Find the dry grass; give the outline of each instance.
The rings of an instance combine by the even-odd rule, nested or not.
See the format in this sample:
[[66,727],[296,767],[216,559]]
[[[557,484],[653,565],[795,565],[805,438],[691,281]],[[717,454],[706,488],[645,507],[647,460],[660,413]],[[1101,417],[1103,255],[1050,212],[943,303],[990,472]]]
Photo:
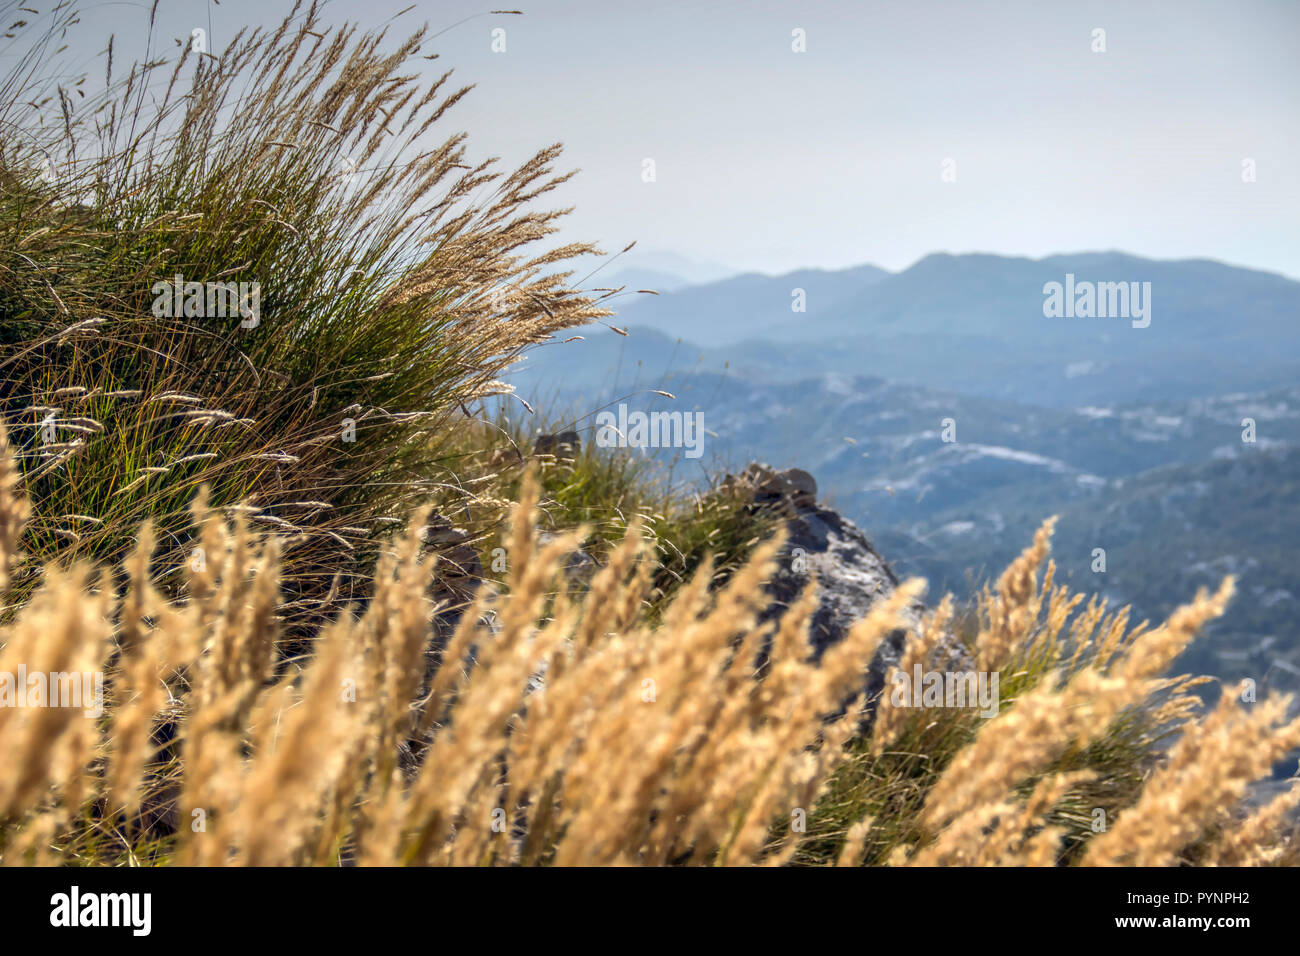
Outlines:
[[[528,467],[528,441],[506,421],[466,424],[466,414],[524,349],[607,312],[577,287],[570,261],[594,251],[583,243],[539,251],[562,214],[534,206],[566,180],[551,146],[508,175],[468,156],[463,133],[427,139],[466,90],[417,80],[429,41],[328,28],[302,3],[277,31],[239,34],[225,51],[113,68],[109,46],[103,88],[59,81],[55,46],[77,18],[61,6],[26,28],[37,35],[0,83],[0,415],[14,433],[0,442],[0,862],[121,865],[554,864],[1236,865],[1293,863],[1298,851],[1290,826],[1300,789],[1247,814],[1246,789],[1300,742],[1287,699],[1242,705],[1231,695],[1202,717],[1189,678],[1164,675],[1201,626],[1227,608],[1230,581],[1151,630],[1053,583],[1049,523],[981,601],[962,641],[976,666],[1002,677],[996,718],[879,703],[869,737],[858,736],[863,672],[920,587],[909,582],[814,664],[806,658],[812,589],[777,622],[757,624],[780,545],[741,499],[661,493],[625,458],[591,453]],[[257,281],[265,285],[259,325],[152,314],[153,283],[181,273],[191,281]],[[106,707],[13,706],[16,674],[102,674]],[[453,634],[432,623],[452,598],[451,554],[507,549],[505,577],[481,584]],[[946,600],[912,633],[900,667],[947,668],[960,613]],[[587,582],[564,570],[579,545],[601,566]],[[421,532],[451,527],[461,535],[438,556]]]
[[[0,635],[0,672],[102,670],[108,675],[108,713],[96,720],[71,707],[0,708],[0,842],[3,863],[402,864],[778,864],[795,859],[811,836],[803,823],[852,753],[858,710],[825,720],[859,684],[866,664],[919,589],[908,582],[813,665],[805,653],[811,591],[776,624],[755,625],[779,542],[766,542],[718,589],[706,561],[650,625],[640,602],[649,583],[645,537],[635,523],[584,594],[564,587],[563,559],[583,539],[580,531],[537,544],[536,483],[528,479],[515,513],[505,594],[484,593],[445,647],[430,649],[430,566],[420,551],[421,516],[379,559],[372,602],[360,618],[347,613],[323,625],[300,668],[276,674],[279,541],[218,517],[200,500],[193,509],[207,560],[189,565],[185,602],[164,599],[151,582],[152,533],[142,528],[119,595],[89,565],[53,569]],[[1056,645],[1068,672],[1019,691],[928,779],[910,836],[888,835],[885,857],[895,864],[1052,864],[1062,856],[1064,828],[1051,817],[1091,783],[1088,769],[1061,769],[1061,756],[1103,736],[1123,713],[1146,707],[1182,737],[1104,832],[1085,841],[1082,863],[1171,864],[1194,850],[1201,863],[1276,863],[1288,859],[1285,800],[1245,818],[1233,814],[1247,786],[1300,740],[1300,721],[1285,722],[1286,700],[1244,708],[1227,693],[1216,711],[1198,721],[1186,703],[1186,682],[1159,675],[1204,621],[1222,611],[1231,587],[1199,597],[1158,629],[1131,631],[1091,609],[1061,634],[1076,599],[1034,574],[1048,547],[1045,534],[1004,577],[975,646],[1016,662]],[[878,857],[888,830],[873,814],[850,821],[832,859],[847,864]],[[13,481],[0,479],[0,527],[21,530],[27,507]],[[931,715],[899,713],[875,726],[883,750]],[[753,667],[756,651],[770,639],[771,663],[760,678]],[[929,624],[952,615],[945,604]]]
[[[1202,593],[1157,628],[1128,627],[1127,608],[1108,615],[1105,602],[1084,598],[1055,583],[1051,562],[1040,584],[1036,572],[1049,555],[1050,521],[992,589],[981,594],[966,639],[979,668],[995,666],[1001,678],[1000,713],[988,721],[971,712],[895,706],[886,692],[873,730],[831,783],[816,826],[824,841],[805,859],[828,859],[827,843],[865,841],[868,860],[911,865],[1147,865],[1296,861],[1293,811],[1299,790],[1246,817],[1243,805],[1250,783],[1265,778],[1300,742],[1300,720],[1288,721],[1289,697],[1243,706],[1229,687],[1215,712],[1199,720],[1200,699],[1191,691],[1208,678],[1165,677],[1169,666],[1207,621],[1223,613],[1234,588],[1229,578],[1215,594]],[[899,663],[904,674],[917,662],[927,671],[950,667],[942,641],[955,614],[948,598],[920,622]],[[857,817],[872,818],[874,827],[865,838],[852,830]]]

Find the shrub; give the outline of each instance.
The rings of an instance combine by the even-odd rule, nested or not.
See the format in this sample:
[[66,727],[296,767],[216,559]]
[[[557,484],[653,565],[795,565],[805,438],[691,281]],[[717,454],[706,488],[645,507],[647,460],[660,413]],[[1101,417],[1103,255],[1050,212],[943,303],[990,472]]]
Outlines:
[[[322,27],[313,8],[294,11],[275,32],[241,33],[219,57],[190,51],[138,65],[116,79],[110,44],[104,95],[46,82],[48,46],[70,19],[26,27],[44,31],[0,87],[0,415],[8,422],[35,511],[27,544],[36,558],[119,560],[145,517],[156,526],[165,587],[180,586],[179,568],[190,556],[188,504],[203,484],[215,509],[247,508],[250,521],[283,533],[283,613],[293,617],[335,585],[344,598],[363,597],[378,544],[421,501],[453,484],[439,448],[477,398],[501,390],[498,375],[525,347],[606,312],[552,267],[595,250],[580,243],[524,254],[555,231],[560,212],[535,211],[534,202],[569,177],[552,171],[560,148],[549,146],[509,175],[495,173],[493,161],[469,162],[462,133],[425,143],[467,89],[451,87],[449,73],[424,86],[412,75],[426,41],[421,33],[393,46],[380,35]],[[200,297],[185,293],[182,312],[222,305],[213,284],[250,282],[244,312],[224,316],[164,315],[160,299],[177,276],[204,286]]]

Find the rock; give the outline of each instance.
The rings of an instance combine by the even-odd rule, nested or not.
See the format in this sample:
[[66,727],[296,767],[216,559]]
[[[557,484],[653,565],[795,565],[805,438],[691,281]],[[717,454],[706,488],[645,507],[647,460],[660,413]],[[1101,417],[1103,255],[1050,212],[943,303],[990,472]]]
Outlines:
[[753,496],[756,503],[773,506],[792,516],[801,508],[816,507],[817,485],[812,475],[801,469],[794,468],[778,471],[760,463],[751,464],[740,476],[729,476],[728,483],[741,485]]
[[576,459],[581,449],[581,442],[578,432],[572,430],[553,434],[540,434],[534,443],[533,456],[551,456],[558,460],[572,460]]
[[469,532],[454,526],[445,518],[435,515],[420,532],[421,541],[428,550],[436,554],[438,558],[438,577],[445,590],[450,585],[451,589],[461,593],[455,596],[463,597],[471,596],[475,584],[483,575],[483,569],[478,550],[471,545]]
[[448,519],[435,515],[420,531],[420,537],[422,542],[427,545],[436,548],[443,545],[458,544],[468,540],[469,534],[462,529],[454,527]]
[[[478,644],[471,645],[459,662],[444,661],[444,653],[462,618],[472,606],[485,572],[478,550],[473,546],[468,532],[453,526],[449,520],[435,515],[421,531],[420,536],[427,553],[437,554],[437,561],[434,586],[430,595],[435,607],[430,623],[431,639],[425,650],[425,671],[419,691],[420,699],[427,694],[435,674],[444,666],[457,666],[468,672],[477,662]],[[399,745],[401,767],[408,773],[414,773],[427,744],[425,740],[408,739]],[[487,634],[499,633],[500,625],[494,611],[488,610],[478,620]]]
[[[764,620],[779,617],[799,596],[812,576],[816,574],[820,601],[809,627],[810,654],[815,660],[844,637],[853,623],[866,616],[877,603],[891,595],[899,582],[887,563],[880,557],[862,531],[837,512],[814,505],[800,507],[796,515],[786,521],[788,539],[780,566],[767,587],[774,601],[764,614]],[[867,671],[866,688],[870,701],[883,689],[886,672],[899,661],[906,639],[905,629],[893,631],[881,644]],[[916,600],[904,615],[910,624],[918,623],[925,606]]]
[[[788,537],[776,571],[766,587],[772,600],[761,616],[762,622],[778,618],[798,599],[814,573],[818,582],[819,603],[809,627],[809,657],[815,661],[846,635],[850,627],[895,590],[900,583],[890,567],[855,523],[816,502],[817,484],[812,475],[801,469],[776,470],[762,464],[753,464],[740,475],[728,476],[724,484],[749,496],[755,506],[782,516]],[[453,573],[440,581],[440,592],[434,596],[445,605],[434,621],[435,636],[430,657],[430,674],[441,662],[442,650],[465,609],[472,603],[474,590],[483,575],[482,564],[466,532],[437,517],[423,531],[424,539]],[[868,695],[860,729],[868,730],[889,669],[899,662],[908,634],[904,627],[887,636],[866,668],[862,687]],[[937,665],[957,670],[973,669],[968,653],[954,637],[940,642]],[[568,557],[565,574],[580,587],[598,567],[595,559],[581,550]],[[555,436],[540,436],[534,453],[577,452],[577,434],[561,433]],[[918,599],[903,614],[910,627],[918,623],[926,608]],[[529,691],[541,686],[544,674],[530,675]],[[459,665],[468,669],[475,664],[476,648]],[[483,620],[490,633],[498,627],[495,620]],[[540,542],[543,546],[555,536],[542,532]]]
[[[565,560],[565,574],[571,583],[580,586],[586,584],[598,568],[596,560],[589,554],[582,550],[576,550],[568,555]],[[560,536],[548,532],[541,532],[538,537],[538,546],[545,546]]]
[[[784,517],[788,537],[778,568],[767,588],[773,601],[761,618],[767,621],[781,616],[797,599],[813,574],[817,577],[820,601],[809,627],[810,656],[818,660],[827,648],[841,640],[853,623],[866,616],[876,603],[889,596],[900,583],[885,560],[875,551],[865,534],[850,520],[816,503],[816,483],[810,474],[797,468],[779,472],[757,463],[728,481],[753,491],[755,505],[770,508]],[[906,641],[906,630],[900,629],[886,637],[868,668],[865,684],[869,708],[863,719],[869,721],[889,669],[898,663]],[[952,638],[940,646],[954,666],[963,669],[971,665],[963,660],[966,652]],[[926,608],[917,600],[906,612],[906,620],[915,625]]]
[[787,486],[793,489],[793,493],[796,499],[802,499],[808,504],[815,504],[817,496],[817,484],[812,475],[802,469],[792,468],[780,473]]
[[432,622],[434,635],[433,648],[439,651],[454,631],[463,613],[472,603],[476,592],[485,572],[478,550],[473,546],[469,533],[463,529],[454,527],[448,519],[434,515],[421,531],[420,536],[427,552],[437,555],[435,585],[431,597],[439,608]]

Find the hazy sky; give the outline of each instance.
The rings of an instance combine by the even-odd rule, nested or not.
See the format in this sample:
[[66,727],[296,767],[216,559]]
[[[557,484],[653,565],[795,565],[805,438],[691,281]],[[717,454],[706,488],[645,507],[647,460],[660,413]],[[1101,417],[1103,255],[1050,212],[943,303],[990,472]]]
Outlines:
[[[931,251],[982,251],[1038,256],[1067,251],[1118,249],[1158,258],[1208,257],[1300,276],[1300,1],[1128,2],[878,2],[695,0],[515,0],[526,15],[476,17],[445,32],[431,46],[442,56],[427,69],[455,68],[457,78],[478,88],[451,113],[446,127],[469,131],[471,154],[517,161],[557,139],[582,175],[557,196],[575,207],[565,238],[597,240],[611,251],[637,238],[639,246],[766,272],[872,263],[899,270]],[[276,23],[292,4],[270,0],[163,0],[159,33],[169,39],[211,22],[210,48],[223,46],[242,22]],[[143,36],[148,3],[84,3],[88,51],[107,34]],[[336,0],[326,5],[326,19],[380,25],[411,0]],[[425,1],[396,22],[442,30],[491,4]],[[806,53],[791,50],[795,29],[806,31]],[[655,160],[656,183],[641,181],[646,158]],[[492,52],[495,28],[505,28],[505,52]],[[1241,181],[1245,159],[1254,160],[1257,182]],[[1105,30],[1105,52],[1092,52],[1096,28]],[[947,159],[956,181],[942,181]]]

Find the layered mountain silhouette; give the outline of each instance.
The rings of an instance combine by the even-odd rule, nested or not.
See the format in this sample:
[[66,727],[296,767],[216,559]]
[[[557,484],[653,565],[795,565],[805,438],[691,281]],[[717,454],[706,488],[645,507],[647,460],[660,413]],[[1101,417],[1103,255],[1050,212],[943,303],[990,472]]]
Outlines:
[[[1061,575],[1155,620],[1228,572],[1240,576],[1239,604],[1194,650],[1194,667],[1226,677],[1251,676],[1300,689],[1300,574],[1289,554],[1300,533],[1300,334],[1300,281],[1207,260],[1157,261],[1109,251],[1030,258],[935,254],[896,274],[869,265],[843,270],[808,269],[777,276],[747,274],[633,299],[616,320],[629,335],[597,330],[581,340],[536,351],[513,379],[527,395],[556,397],[580,425],[583,411],[621,400],[636,408],[702,411],[714,469],[741,466],[752,457],[814,472],[825,500],[863,527],[901,574],[924,574],[935,590],[965,593],[1009,563],[1046,516],[1060,514],[1055,551]],[[1122,316],[1044,316],[1047,283],[1077,288],[1087,283],[1149,283],[1150,324],[1141,329]],[[1096,571],[1098,547],[1106,553],[1105,571]],[[948,419],[955,442],[942,438]]]
[[[1111,251],[1032,259],[989,255],[933,254],[894,275],[871,265],[836,271],[808,269],[777,276],[750,274],[632,299],[620,313],[620,324],[648,329],[671,342],[681,337],[680,361],[695,362],[701,354],[785,380],[830,371],[872,375],[1037,404],[1065,406],[1098,401],[1176,398],[1290,384],[1300,359],[1300,283],[1279,275],[1205,260],[1156,261]],[[1075,284],[1134,283],[1149,290],[1149,326],[1136,329],[1128,317],[1045,317],[1045,285],[1068,281]],[[645,345],[612,343],[625,359],[658,362],[669,349],[648,335]]]

